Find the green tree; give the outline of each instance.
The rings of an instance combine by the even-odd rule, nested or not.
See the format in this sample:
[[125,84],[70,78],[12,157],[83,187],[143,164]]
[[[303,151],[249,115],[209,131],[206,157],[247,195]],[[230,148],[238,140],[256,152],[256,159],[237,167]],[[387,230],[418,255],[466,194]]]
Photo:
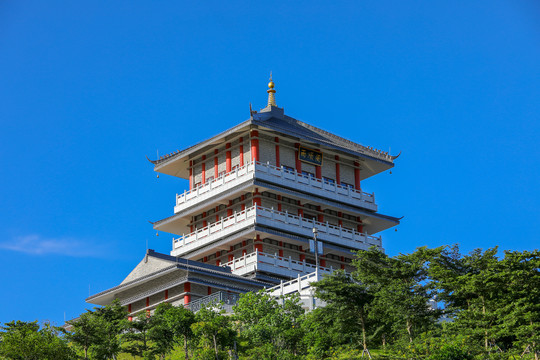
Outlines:
[[70,360],[75,358],[75,354],[69,346],[67,341],[62,335],[62,330],[46,323],[40,328],[36,321],[32,322],[13,321],[0,326],[0,358],[4,358],[12,360]]
[[500,306],[495,312],[499,323],[497,337],[501,339],[512,339],[512,345],[517,346],[520,354],[527,346],[534,355],[536,360],[539,358],[540,330],[540,250],[531,251],[505,251],[505,257],[499,264],[497,274],[500,284],[505,284],[502,288],[502,297],[499,301]]
[[377,309],[371,312],[378,321],[383,323],[385,328],[390,328],[397,337],[405,336],[411,343],[416,335],[430,328],[440,316],[440,311],[431,309],[428,302],[434,295],[429,283],[428,272],[428,265],[433,257],[440,249],[431,250],[424,247],[417,249],[413,254],[400,254],[394,257],[390,257],[374,247],[366,251],[359,251],[353,263],[356,269],[352,274],[354,279],[365,286],[374,297],[373,306]]
[[119,300],[115,299],[110,305],[95,309],[94,313],[96,317],[97,339],[96,343],[91,348],[94,357],[98,359],[116,359],[121,350],[121,342],[120,335],[130,324],[126,318],[127,312],[121,305]]
[[134,356],[139,356],[145,359],[153,359],[151,344],[150,341],[149,332],[153,326],[152,317],[145,312],[141,312],[136,317],[129,325],[126,332],[122,334],[123,345],[122,347],[124,351]]
[[192,324],[191,328],[194,334],[200,338],[200,342],[199,344],[201,352],[200,357],[204,356],[209,349],[213,349],[216,360],[219,360],[220,356],[219,353],[232,346],[236,338],[236,333],[232,327],[231,320],[229,316],[224,315],[224,311],[219,312],[209,307],[204,306],[196,313],[196,322]]
[[[300,305],[298,296],[286,297],[279,300],[263,291],[255,293],[251,292],[241,295],[234,309],[234,320],[236,320],[236,327],[239,331],[243,339],[249,343],[251,349],[262,347],[256,351],[267,353],[273,353],[275,357],[270,358],[282,358],[287,355],[283,353],[297,354],[303,335],[303,327],[300,325],[303,320],[304,311]],[[267,344],[271,345],[272,351],[268,350]]]
[[189,359],[188,346],[188,342],[193,335],[191,326],[195,321],[195,316],[193,312],[183,307],[175,307],[168,303],[162,303],[157,307],[152,320],[152,326],[148,333],[151,339],[156,345],[156,354],[162,357],[172,351],[175,345],[183,344],[185,359]]
[[67,322],[71,327],[70,332],[66,333],[66,338],[78,348],[82,350],[84,354],[84,359],[88,359],[90,347],[99,342],[99,335],[98,322],[95,315],[92,311],[88,310],[85,313],[81,314],[79,318]]
[[483,343],[484,351],[489,351],[490,341],[495,341],[499,320],[498,309],[504,307],[503,296],[505,289],[504,277],[499,273],[501,269],[497,256],[497,248],[491,248],[484,252],[480,249],[476,249],[466,256],[460,256],[458,246],[440,250],[434,258],[430,268],[430,272],[434,285],[439,291],[439,299],[444,301],[447,312],[453,316],[455,321],[454,328],[457,332],[464,333]]
[[[352,340],[354,337],[362,346],[363,350],[367,350],[368,336],[368,316],[372,308],[372,304],[374,299],[374,295],[370,293],[366,285],[356,281],[350,276],[341,271],[335,271],[332,275],[324,277],[322,280],[312,284],[316,288],[315,296],[325,302],[327,305],[320,310],[321,314],[327,315],[332,321],[334,327],[339,329],[339,332],[344,340],[348,338]],[[356,339],[358,333],[361,333],[361,339]],[[375,329],[371,329],[374,333],[369,335],[375,335]]]

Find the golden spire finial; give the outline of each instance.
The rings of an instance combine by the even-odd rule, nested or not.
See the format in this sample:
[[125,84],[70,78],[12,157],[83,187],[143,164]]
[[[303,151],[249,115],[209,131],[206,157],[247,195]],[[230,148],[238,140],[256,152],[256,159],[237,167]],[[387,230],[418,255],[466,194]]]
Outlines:
[[277,107],[274,94],[276,93],[276,90],[274,90],[275,85],[272,79],[272,71],[270,74],[270,81],[268,84],[269,90],[267,90],[268,96],[268,105],[266,106],[273,106]]

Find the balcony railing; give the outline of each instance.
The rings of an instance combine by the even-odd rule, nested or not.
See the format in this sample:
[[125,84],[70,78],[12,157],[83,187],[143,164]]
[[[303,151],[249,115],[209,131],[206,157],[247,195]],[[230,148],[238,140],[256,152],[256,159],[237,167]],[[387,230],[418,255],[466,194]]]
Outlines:
[[[282,257],[275,255],[257,251],[243,256],[221,265],[230,267],[233,273],[237,275],[244,275],[257,270],[261,270],[287,276],[295,276],[299,273],[304,274],[310,273],[315,271],[317,265],[313,265],[305,261],[294,260],[290,257]],[[334,269],[330,267],[319,266],[319,273],[332,273]]]
[[313,227],[317,228],[320,240],[330,242],[347,247],[357,249],[367,249],[372,246],[381,247],[381,237],[373,236],[343,227],[304,218],[304,217],[258,206],[254,206],[236,213],[230,216],[194,232],[175,239],[173,239],[171,255],[176,256],[207,245],[217,240],[246,228],[256,223],[295,233],[311,238]]
[[202,185],[188,191],[184,191],[184,194],[176,194],[176,203],[175,212],[182,210],[182,209],[195,203],[204,201],[213,196],[219,193],[224,192],[234,187],[243,182],[253,178],[255,173],[255,163],[251,162],[219,177],[211,180]]
[[176,201],[175,212],[178,212],[193,204],[205,201],[218,194],[226,191],[242,183],[255,178],[290,187],[316,195],[340,201],[341,200],[353,205],[357,205],[375,211],[377,210],[373,193],[368,193],[357,190],[349,186],[345,186],[302,174],[271,165],[267,163],[251,162],[247,164],[193,189],[176,195]]
[[282,296],[297,292],[300,293],[304,290],[310,288],[312,282],[317,282],[320,278],[320,274],[313,272],[303,276],[298,275],[298,277],[287,282],[283,282],[279,285],[273,287],[266,290],[266,292],[273,296]]
[[228,293],[220,291],[216,293],[209,295],[193,301],[185,305],[185,307],[193,312],[199,311],[203,307],[201,306],[212,304],[212,306],[216,306],[226,310],[226,312],[230,313],[232,312],[232,308],[237,302],[239,298],[239,294]]
[[295,170],[289,170],[271,165],[258,162],[256,164],[256,178],[258,178],[282,185],[292,187],[296,189],[303,190],[312,194],[329,198],[336,200],[340,200],[345,201],[350,204],[357,205],[376,211],[377,207],[375,203],[374,193],[366,193],[348,186],[337,184],[335,182],[317,178],[313,176],[309,176],[299,173]]

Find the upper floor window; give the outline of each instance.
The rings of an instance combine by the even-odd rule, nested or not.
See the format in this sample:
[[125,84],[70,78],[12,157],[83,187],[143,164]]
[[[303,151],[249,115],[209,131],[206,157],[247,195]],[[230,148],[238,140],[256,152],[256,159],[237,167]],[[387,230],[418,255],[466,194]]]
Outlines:
[[323,177],[324,182],[325,184],[329,184],[333,185],[335,184],[335,180],[331,178],[325,177]]
[[356,216],[346,214],[342,214],[342,216],[343,218],[348,220],[355,221],[357,220]]
[[289,203],[295,205],[297,205],[298,201],[287,197],[282,196],[282,202],[285,203]]
[[263,191],[261,195],[264,197],[272,198],[273,199],[277,199],[277,195],[273,193],[267,192],[265,191],[264,193]]
[[315,178],[315,174],[311,173],[312,172],[302,171],[302,175],[305,177],[308,177]]
[[291,173],[294,173],[295,171],[295,169],[293,168],[282,164],[281,167],[282,167],[284,171]]
[[306,204],[303,205],[305,208],[314,210],[318,210],[319,207],[316,205],[306,203]]
[[338,216],[338,212],[333,210],[327,209],[326,208],[323,212],[330,215],[334,216]]
[[341,186],[352,190],[356,189],[354,187],[354,185],[348,183],[342,182],[341,181]]

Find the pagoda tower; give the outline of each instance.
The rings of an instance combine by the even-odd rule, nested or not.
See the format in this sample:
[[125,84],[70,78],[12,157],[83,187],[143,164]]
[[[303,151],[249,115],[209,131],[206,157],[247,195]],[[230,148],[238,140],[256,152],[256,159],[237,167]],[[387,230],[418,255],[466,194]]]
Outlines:
[[[392,168],[396,157],[388,153],[358,144],[285,115],[283,108],[276,106],[275,85],[270,77],[267,106],[258,112],[250,109],[250,118],[228,130],[188,148],[151,161],[155,172],[189,180],[189,188],[175,196],[174,215],[153,223],[154,229],[173,234],[171,255],[159,254],[150,250],[142,261],[120,286],[92,296],[86,301],[105,304],[118,296],[131,313],[153,309],[159,302],[168,301],[171,293],[177,294],[176,301],[187,306],[217,292],[239,293],[277,285],[312,274],[319,276],[337,269],[350,270],[355,251],[376,247],[383,249],[379,232],[399,224],[400,219],[379,213],[374,194],[363,191],[362,182],[366,179]],[[195,267],[202,271],[198,281],[175,282],[171,276],[169,289],[159,280],[160,287],[152,284],[166,275],[159,273],[172,266],[179,271],[176,277],[181,277]],[[122,285],[147,278],[137,289],[122,291]],[[319,257],[309,249],[315,234],[319,247]],[[148,265],[148,258],[154,259],[155,265]]]

